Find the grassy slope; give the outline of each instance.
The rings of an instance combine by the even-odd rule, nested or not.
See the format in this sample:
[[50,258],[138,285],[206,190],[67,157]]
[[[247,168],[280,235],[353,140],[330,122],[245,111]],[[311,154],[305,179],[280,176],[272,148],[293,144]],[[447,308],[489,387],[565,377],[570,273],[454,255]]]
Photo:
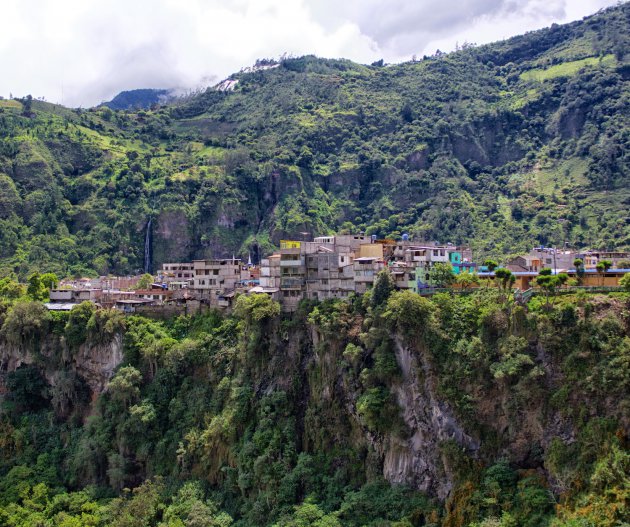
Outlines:
[[[142,268],[144,229],[149,217],[154,217],[154,265],[165,259],[267,252],[282,237],[305,231],[315,233],[357,229],[383,236],[397,236],[406,231],[419,238],[471,243],[479,254],[503,254],[526,250],[533,242],[622,247],[630,245],[630,227],[624,219],[628,205],[627,114],[627,4],[579,22],[440,57],[381,68],[309,57],[287,60],[278,68],[235,76],[239,81],[234,92],[224,94],[209,90],[169,106],[150,111],[116,112],[104,108],[79,112],[35,100],[29,117],[15,100],[0,103],[0,170],[14,182],[22,206],[0,209],[4,230],[0,244],[0,269],[26,274],[36,267],[64,274],[127,272]],[[11,202],[11,190],[0,190],[0,202]]]

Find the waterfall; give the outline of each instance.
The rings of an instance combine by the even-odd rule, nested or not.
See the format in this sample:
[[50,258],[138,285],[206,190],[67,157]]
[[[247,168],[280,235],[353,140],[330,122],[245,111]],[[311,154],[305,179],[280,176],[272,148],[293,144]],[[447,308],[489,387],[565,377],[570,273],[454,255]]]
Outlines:
[[153,219],[149,218],[146,228],[145,242],[144,255],[144,269],[145,273],[151,273],[151,230],[152,220]]

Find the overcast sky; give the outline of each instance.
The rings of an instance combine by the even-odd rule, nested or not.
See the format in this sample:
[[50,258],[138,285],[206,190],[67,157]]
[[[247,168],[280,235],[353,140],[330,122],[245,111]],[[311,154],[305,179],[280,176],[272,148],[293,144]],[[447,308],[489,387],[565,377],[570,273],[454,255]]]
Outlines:
[[414,55],[432,54],[437,49],[449,51],[466,41],[481,44],[558,23],[576,20],[617,2],[613,0],[2,0],[2,30],[0,34],[0,96],[24,96],[28,93],[70,106],[91,106],[109,99],[121,90],[137,88],[193,88],[214,84],[259,58],[277,57],[286,52],[296,55],[313,54],[324,57],[347,58],[367,64],[383,57],[387,63],[408,60]]

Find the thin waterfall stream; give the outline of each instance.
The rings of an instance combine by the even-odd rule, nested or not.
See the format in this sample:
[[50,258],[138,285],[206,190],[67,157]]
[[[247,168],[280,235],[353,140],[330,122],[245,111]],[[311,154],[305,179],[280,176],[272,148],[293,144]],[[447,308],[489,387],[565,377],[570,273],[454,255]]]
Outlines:
[[144,273],[151,273],[151,232],[152,218],[149,218],[146,228],[145,240],[144,257]]

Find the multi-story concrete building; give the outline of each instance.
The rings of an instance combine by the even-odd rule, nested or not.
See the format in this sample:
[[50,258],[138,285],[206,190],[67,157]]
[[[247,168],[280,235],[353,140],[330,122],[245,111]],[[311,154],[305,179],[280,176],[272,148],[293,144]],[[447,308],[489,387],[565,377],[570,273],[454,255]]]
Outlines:
[[305,256],[302,250],[302,242],[298,241],[285,240],[281,240],[280,245],[279,259],[280,275],[280,292],[283,308],[288,311],[292,311],[296,309],[299,302],[305,295],[305,283],[306,277]]
[[52,289],[49,294],[50,302],[55,303],[55,302],[64,303],[75,303],[77,304],[86,301],[97,302],[103,297],[103,290],[94,288],[84,289]]
[[354,259],[353,263],[355,292],[359,294],[363,294],[373,286],[375,278],[379,271],[385,268],[385,264],[383,260],[375,257],[361,257]]
[[155,288],[155,289],[140,290],[136,290],[133,295],[131,299],[137,300],[141,300],[148,301],[154,305],[160,305],[165,303],[171,300],[173,296],[173,291],[171,290]]
[[397,289],[414,289],[415,285],[415,272],[417,267],[404,262],[393,262],[389,265],[389,269],[392,274]]
[[164,263],[161,268],[157,273],[157,278],[159,283],[167,284],[169,289],[181,289],[188,288],[193,286],[194,272],[194,265],[190,261],[189,263]]
[[241,259],[217,259],[197,260],[193,261],[193,268],[194,272],[193,283],[193,288],[195,292],[200,299],[208,301],[212,305],[218,305],[218,296],[226,294],[236,289],[243,280],[249,279],[249,273],[246,266],[242,266]]
[[353,253],[347,252],[341,253],[330,250],[322,250],[316,253],[306,255],[306,294],[308,298],[316,299],[339,298],[346,298],[354,291],[353,260]]
[[275,253],[261,260],[260,271],[260,286],[265,289],[274,289],[279,290],[280,286],[280,253]]
[[452,250],[449,250],[449,261],[453,269],[453,273],[457,275],[463,272],[474,272],[477,266],[472,262],[471,251],[467,248],[454,247]]

